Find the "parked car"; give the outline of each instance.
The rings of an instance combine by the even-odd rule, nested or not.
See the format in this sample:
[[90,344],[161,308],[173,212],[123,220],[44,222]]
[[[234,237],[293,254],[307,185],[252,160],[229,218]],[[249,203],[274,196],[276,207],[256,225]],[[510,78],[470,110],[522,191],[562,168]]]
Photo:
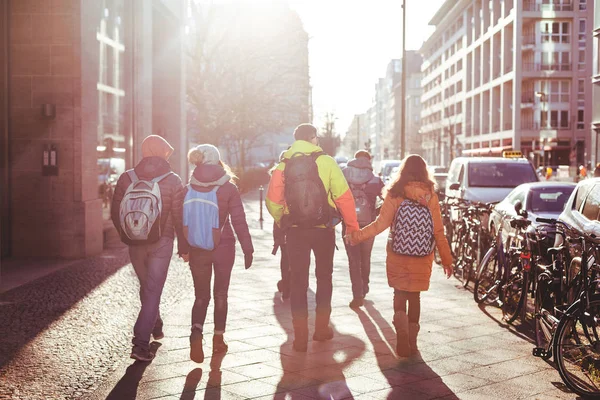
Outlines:
[[600,178],[591,178],[579,182],[567,202],[563,211],[560,215],[558,219],[566,224],[577,232],[583,232],[600,236]]
[[443,193],[445,193],[447,179],[448,177],[448,173],[434,173],[433,176],[437,184],[437,191]]
[[[563,182],[537,182],[522,184],[517,187],[502,201],[495,206],[490,217],[490,232],[495,233],[499,228],[506,234],[511,231],[510,222],[511,218],[517,217],[516,207],[520,208],[526,211],[525,216],[531,221],[534,227],[540,227],[541,224],[536,221],[538,217],[555,219],[559,217],[576,186],[575,184]],[[549,241],[548,246],[554,244],[554,234]]]
[[393,169],[400,166],[401,161],[399,160],[383,160],[380,162],[380,166],[379,175],[383,182],[386,184],[388,183],[393,172]]
[[428,168],[432,174],[443,173],[448,173],[449,168],[445,166],[429,166]]
[[336,156],[335,159],[340,168],[345,168],[349,160],[348,157],[344,156]]
[[453,160],[448,175],[448,182],[446,188],[446,195],[472,201],[487,202],[500,202],[516,187],[524,183],[540,181],[531,163],[526,158],[476,157],[460,157]]

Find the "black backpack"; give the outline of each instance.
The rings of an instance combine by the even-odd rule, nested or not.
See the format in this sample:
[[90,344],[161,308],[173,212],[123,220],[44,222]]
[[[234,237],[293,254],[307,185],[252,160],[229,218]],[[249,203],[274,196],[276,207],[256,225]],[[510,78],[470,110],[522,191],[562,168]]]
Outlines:
[[306,228],[329,224],[331,220],[330,209],[327,192],[318,172],[318,168],[316,161],[318,157],[325,154],[324,152],[316,152],[308,155],[301,153],[295,153],[288,159],[284,160],[285,164],[284,177],[285,181],[284,188],[284,196],[289,212],[289,221],[291,225],[295,225],[299,227]]

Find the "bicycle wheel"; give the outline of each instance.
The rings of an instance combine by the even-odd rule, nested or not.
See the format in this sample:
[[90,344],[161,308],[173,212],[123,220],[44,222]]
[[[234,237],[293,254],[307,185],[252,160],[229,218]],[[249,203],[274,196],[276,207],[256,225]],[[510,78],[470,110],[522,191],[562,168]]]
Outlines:
[[578,308],[579,300],[570,308],[572,312],[570,316],[562,318],[557,328],[555,340],[555,360],[562,379],[569,388],[578,394],[587,398],[591,397],[600,398],[600,344],[598,339],[600,315],[600,296],[594,295],[591,299],[588,307],[582,313]]
[[528,273],[523,270],[521,263],[521,259],[518,257],[512,257],[509,265],[508,278],[502,289],[502,308],[503,318],[506,322],[511,323],[517,319],[521,310],[524,305],[527,296],[528,278]]
[[480,266],[477,272],[474,284],[474,300],[479,304],[487,300],[491,302],[497,298],[498,289],[496,282],[498,278],[498,264],[497,251],[496,247],[491,247],[487,252],[483,258]]
[[475,254],[474,248],[472,244],[467,241],[465,241],[463,253],[462,269],[463,287],[468,287],[469,283],[473,278],[473,265]]
[[551,295],[551,277],[543,274],[539,278],[536,289],[534,301],[535,315],[535,328],[536,346],[540,348],[548,349],[550,343],[552,339],[553,331],[553,323],[548,319],[547,314],[554,315],[554,301]]

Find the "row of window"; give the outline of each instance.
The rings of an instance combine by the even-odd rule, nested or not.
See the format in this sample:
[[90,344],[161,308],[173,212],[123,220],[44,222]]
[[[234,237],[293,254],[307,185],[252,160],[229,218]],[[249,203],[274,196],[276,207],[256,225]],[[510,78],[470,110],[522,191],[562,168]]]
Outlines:
[[446,88],[444,93],[446,98],[450,97],[458,93],[462,92],[463,88],[463,84],[461,79],[456,84],[452,85],[451,85],[447,88]]
[[456,63],[452,64],[449,68],[446,69],[444,73],[445,79],[447,79],[453,76],[457,73],[460,72],[463,68],[463,63],[462,59],[459,59]]

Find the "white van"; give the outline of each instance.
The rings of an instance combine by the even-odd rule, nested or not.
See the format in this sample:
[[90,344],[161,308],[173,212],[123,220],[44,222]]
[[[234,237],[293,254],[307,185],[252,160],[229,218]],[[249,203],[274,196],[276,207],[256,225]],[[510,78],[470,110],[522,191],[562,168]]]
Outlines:
[[487,203],[502,201],[513,189],[521,184],[540,181],[531,163],[525,158],[479,157],[459,157],[452,161],[448,175],[445,192],[446,196]]

